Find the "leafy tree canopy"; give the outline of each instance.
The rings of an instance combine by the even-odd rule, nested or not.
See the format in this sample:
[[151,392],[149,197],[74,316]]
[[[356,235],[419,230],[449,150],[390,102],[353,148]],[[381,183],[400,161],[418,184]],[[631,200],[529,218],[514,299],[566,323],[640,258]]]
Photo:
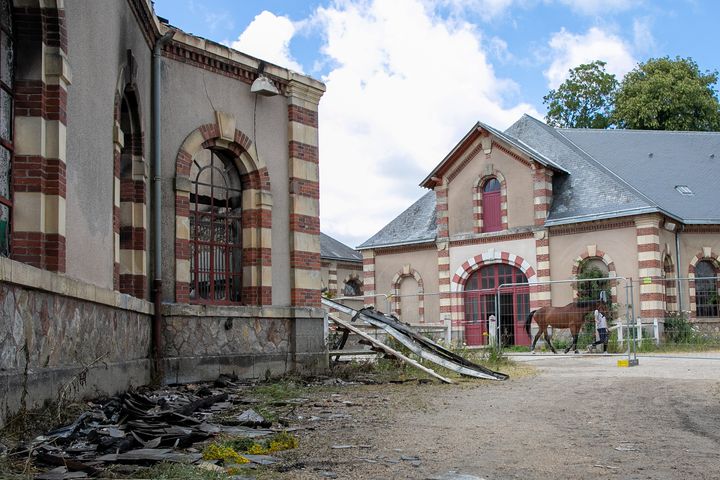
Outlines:
[[649,60],[639,65],[625,76],[616,94],[613,118],[619,128],[658,130],[680,130],[715,131],[720,130],[720,106],[715,89],[718,76],[718,71],[701,72],[697,64],[690,58],[674,58],[664,57]]
[[543,103],[548,105],[548,112],[546,116],[546,122],[550,125],[563,128],[606,128],[610,126],[613,101],[613,96],[618,86],[618,82],[613,74],[605,72],[606,63],[602,61],[595,61],[588,64],[582,64],[570,70],[568,78],[555,90],[551,90],[543,99]]

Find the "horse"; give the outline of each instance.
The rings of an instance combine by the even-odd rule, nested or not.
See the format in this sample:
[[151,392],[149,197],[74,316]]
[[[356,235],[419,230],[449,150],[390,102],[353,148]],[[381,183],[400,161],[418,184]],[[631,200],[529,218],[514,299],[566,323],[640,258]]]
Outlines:
[[553,353],[557,353],[551,342],[550,337],[547,332],[547,327],[551,326],[555,328],[569,328],[573,339],[572,344],[566,348],[564,353],[568,353],[571,348],[578,354],[577,345],[578,335],[585,321],[586,314],[597,309],[602,313],[607,316],[607,307],[605,303],[599,300],[582,300],[560,307],[552,307],[554,306],[542,307],[529,313],[526,320],[526,331],[529,336],[531,325],[533,318],[537,324],[539,329],[533,340],[530,352],[534,352],[535,347],[538,340],[542,334]]

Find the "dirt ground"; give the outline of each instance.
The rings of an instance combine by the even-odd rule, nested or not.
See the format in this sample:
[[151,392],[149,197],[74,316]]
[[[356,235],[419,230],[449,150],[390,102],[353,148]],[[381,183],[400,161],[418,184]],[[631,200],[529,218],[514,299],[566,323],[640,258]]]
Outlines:
[[310,429],[297,432],[301,440],[299,449],[282,453],[284,464],[280,478],[401,479],[576,479],[599,478],[630,479],[720,479],[720,353],[674,357],[641,357],[639,367],[618,368],[616,355],[514,356],[519,365],[532,365],[535,373],[515,376],[506,382],[470,381],[459,385],[360,385],[338,388],[336,394],[321,393],[294,411]]

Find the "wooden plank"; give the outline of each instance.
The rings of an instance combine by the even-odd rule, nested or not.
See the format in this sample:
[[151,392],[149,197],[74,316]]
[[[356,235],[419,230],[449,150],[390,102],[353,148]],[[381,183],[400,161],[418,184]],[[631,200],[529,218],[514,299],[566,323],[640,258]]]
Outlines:
[[434,371],[424,366],[373,338],[352,325],[328,314],[328,318],[339,325],[357,334],[378,348],[395,357],[423,371],[445,383],[452,384],[455,382],[438,374]]

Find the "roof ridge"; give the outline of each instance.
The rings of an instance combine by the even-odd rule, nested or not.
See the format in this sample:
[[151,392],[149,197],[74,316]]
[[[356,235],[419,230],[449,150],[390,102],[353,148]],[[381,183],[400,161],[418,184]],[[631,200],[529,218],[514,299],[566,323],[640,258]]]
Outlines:
[[612,132],[623,133],[631,132],[635,133],[652,134],[672,134],[695,135],[720,135],[720,132],[712,131],[692,131],[670,130],[654,130],[632,129],[622,129],[618,128],[608,129],[586,128],[575,128],[559,127],[555,129],[559,131],[588,132],[597,133],[601,132],[606,133]]

